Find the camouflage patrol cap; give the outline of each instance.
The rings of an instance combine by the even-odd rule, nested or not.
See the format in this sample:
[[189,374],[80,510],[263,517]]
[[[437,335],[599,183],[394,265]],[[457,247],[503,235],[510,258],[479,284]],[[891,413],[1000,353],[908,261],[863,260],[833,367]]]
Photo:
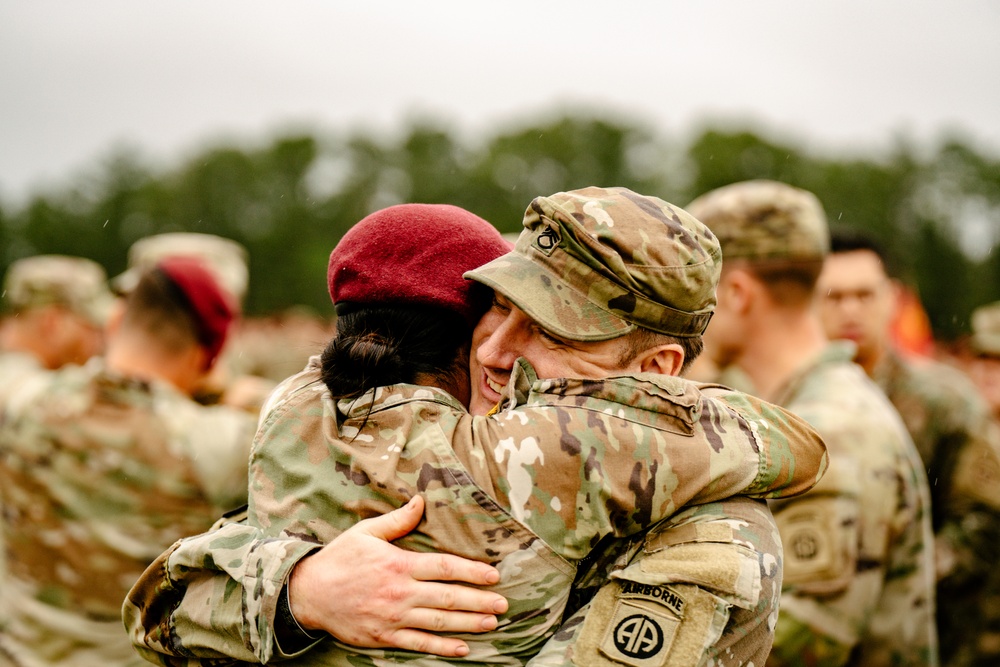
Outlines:
[[970,343],[976,353],[986,356],[1000,356],[1000,301],[975,308],[972,317],[972,335]]
[[163,258],[184,256],[197,258],[210,270],[217,281],[240,303],[244,301],[248,283],[248,254],[246,248],[234,240],[210,234],[187,232],[172,232],[145,237],[135,242],[129,249],[127,270],[112,280],[112,285],[117,292],[126,293],[134,288],[143,272],[152,268]]
[[4,279],[4,309],[15,312],[34,307],[54,304],[63,306],[85,318],[97,326],[104,325],[114,298],[108,287],[106,273],[100,265],[86,258],[58,255],[39,255],[18,260],[11,264]]
[[633,331],[638,326],[675,337],[694,337],[704,332],[715,306],[715,291],[721,267],[720,245],[711,231],[685,211],[658,198],[640,195],[624,188],[591,187],[534,199],[525,212],[524,229],[511,252],[465,275],[498,291],[546,329],[569,340],[586,341],[610,340]]
[[742,258],[756,261],[773,259],[794,260],[821,260],[829,251],[829,233],[823,208],[816,196],[809,192],[780,182],[763,180],[752,180],[721,187],[700,196],[686,207],[689,212],[711,228],[719,239],[725,260]]

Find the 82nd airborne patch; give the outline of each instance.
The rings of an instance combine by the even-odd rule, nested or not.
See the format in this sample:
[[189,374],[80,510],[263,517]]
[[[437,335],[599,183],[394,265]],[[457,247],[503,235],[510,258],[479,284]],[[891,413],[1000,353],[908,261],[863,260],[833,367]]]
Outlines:
[[652,667],[664,664],[669,653],[684,614],[685,600],[671,587],[642,584],[624,580],[614,610],[599,649],[609,660],[636,667]]

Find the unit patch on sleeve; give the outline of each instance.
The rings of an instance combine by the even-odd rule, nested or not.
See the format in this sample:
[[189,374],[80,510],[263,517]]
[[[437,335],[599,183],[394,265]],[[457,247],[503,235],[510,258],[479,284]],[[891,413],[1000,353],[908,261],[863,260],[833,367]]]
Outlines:
[[628,667],[669,667],[697,664],[708,646],[715,640],[728,615],[726,605],[704,590],[690,585],[657,585],[619,579],[614,586],[605,586],[595,597],[574,650],[574,663],[583,667],[607,667],[624,665]]

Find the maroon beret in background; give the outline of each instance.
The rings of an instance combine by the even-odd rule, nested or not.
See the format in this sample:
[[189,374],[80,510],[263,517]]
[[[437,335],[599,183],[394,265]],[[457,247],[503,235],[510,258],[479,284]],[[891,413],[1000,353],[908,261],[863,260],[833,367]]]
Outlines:
[[208,354],[208,366],[213,364],[224,344],[231,324],[236,316],[233,297],[218,283],[201,261],[190,256],[173,256],[162,259],[156,265],[181,291],[186,297],[198,329],[199,341]]
[[452,205],[403,204],[376,211],[355,224],[343,237],[331,253],[327,273],[329,293],[335,305],[427,305],[451,310],[460,314],[471,324],[475,323],[484,310],[480,289],[476,283],[463,278],[463,274],[508,252],[512,247],[490,223],[466,210]]

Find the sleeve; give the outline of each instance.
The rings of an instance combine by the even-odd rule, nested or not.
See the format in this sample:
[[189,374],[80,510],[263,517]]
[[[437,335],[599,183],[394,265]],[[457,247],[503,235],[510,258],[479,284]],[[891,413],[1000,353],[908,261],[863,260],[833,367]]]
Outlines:
[[274,626],[281,591],[291,571],[300,560],[319,547],[313,543],[292,539],[262,539],[259,531],[241,522],[229,522],[201,535],[180,540],[152,563],[129,592],[123,607],[123,621],[134,647],[145,659],[162,665],[181,666],[201,664],[201,659],[263,662],[284,657],[277,644]]
[[772,517],[763,502],[742,498],[688,508],[654,528],[625,567],[606,572],[608,579],[595,596],[570,617],[529,663],[530,667],[606,667],[628,665],[643,667],[703,665],[710,660],[719,665],[761,664],[770,648],[781,582],[781,546]]

